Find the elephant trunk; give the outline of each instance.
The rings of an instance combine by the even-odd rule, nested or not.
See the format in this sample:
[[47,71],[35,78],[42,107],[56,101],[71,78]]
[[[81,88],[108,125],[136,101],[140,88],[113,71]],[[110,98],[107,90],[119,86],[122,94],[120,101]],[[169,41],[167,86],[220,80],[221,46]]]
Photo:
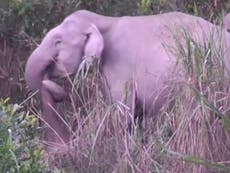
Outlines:
[[65,124],[63,120],[60,116],[55,108],[56,107],[56,103],[61,101],[64,99],[68,99],[68,96],[64,89],[52,81],[48,80],[50,79],[46,79],[42,81],[41,92],[42,105],[43,107],[42,120],[46,123],[47,127],[45,128],[45,132],[44,137],[46,142],[50,143],[55,146],[56,145],[60,147],[61,147],[65,146],[62,144],[65,144],[69,142],[70,138],[70,134],[69,127]]
[[[42,81],[44,77],[45,73],[47,73],[47,69],[52,63],[52,56],[44,53],[45,52],[49,52],[41,49],[43,48],[40,45],[38,48],[37,47],[33,53],[32,53],[27,62],[25,72],[25,79],[27,84],[30,89],[34,91],[40,89],[42,84]],[[44,56],[45,55],[45,58]]]

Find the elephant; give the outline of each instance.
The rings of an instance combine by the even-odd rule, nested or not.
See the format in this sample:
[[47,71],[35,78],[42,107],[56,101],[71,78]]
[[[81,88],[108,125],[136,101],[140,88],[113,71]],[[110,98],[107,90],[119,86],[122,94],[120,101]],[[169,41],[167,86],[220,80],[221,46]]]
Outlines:
[[[138,16],[110,17],[101,15],[85,10],[79,10],[66,17],[61,24],[50,30],[46,35],[39,46],[31,54],[27,62],[25,72],[25,79],[29,88],[34,91],[38,90],[42,92],[43,106],[46,110],[47,103],[54,106],[57,100],[63,100],[65,97],[59,86],[51,82],[53,79],[75,74],[84,58],[89,57],[100,59],[101,63],[101,71],[104,75],[107,81],[110,94],[113,102],[120,102],[124,103],[129,107],[132,114],[135,115],[135,106],[137,102],[141,103],[144,114],[147,116],[153,115],[160,111],[166,100],[171,94],[170,88],[173,82],[184,79],[181,74],[175,75],[174,71],[177,61],[176,55],[167,51],[164,45],[175,47],[175,34],[183,41],[182,34],[185,31],[196,41],[201,43],[208,39],[213,31],[214,38],[218,40],[218,32],[224,33],[227,44],[230,39],[230,15],[225,15],[223,28],[203,19],[199,17],[179,12],[175,12],[146,16]],[[124,90],[128,85],[129,94],[126,100],[124,98]],[[55,113],[49,113],[49,108],[44,114],[51,114],[51,119],[55,119]],[[54,97],[61,90],[59,99]],[[226,50],[226,60],[228,60],[228,54]],[[47,79],[43,78],[47,75]]]

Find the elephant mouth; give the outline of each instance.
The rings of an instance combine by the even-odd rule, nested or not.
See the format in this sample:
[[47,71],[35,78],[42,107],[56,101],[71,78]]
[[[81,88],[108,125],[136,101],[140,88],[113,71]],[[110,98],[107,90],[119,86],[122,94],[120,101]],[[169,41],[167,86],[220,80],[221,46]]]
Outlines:
[[52,61],[44,70],[45,74],[43,75],[46,76],[46,74],[48,78],[54,78],[52,75],[55,68],[55,63],[57,62]]
[[67,71],[65,67],[64,68],[63,64],[61,64],[55,61],[52,61],[44,70],[44,74],[42,75],[47,75],[49,79],[60,79],[67,78],[73,75],[74,73]]

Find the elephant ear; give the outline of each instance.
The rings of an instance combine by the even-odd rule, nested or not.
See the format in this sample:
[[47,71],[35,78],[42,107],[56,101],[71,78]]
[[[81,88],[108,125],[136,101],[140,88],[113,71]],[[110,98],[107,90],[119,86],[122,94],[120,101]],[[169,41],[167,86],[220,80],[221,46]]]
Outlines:
[[104,47],[104,40],[100,32],[96,26],[97,25],[92,24],[91,25],[86,32],[87,38],[87,39],[84,51],[84,56],[90,56],[98,58],[102,58],[101,57]]

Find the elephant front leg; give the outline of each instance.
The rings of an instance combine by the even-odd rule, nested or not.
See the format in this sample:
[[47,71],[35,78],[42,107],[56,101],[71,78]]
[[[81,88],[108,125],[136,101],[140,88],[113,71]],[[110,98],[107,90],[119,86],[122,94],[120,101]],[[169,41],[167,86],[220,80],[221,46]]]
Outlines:
[[68,99],[68,97],[64,89],[55,83],[49,80],[43,80],[42,82],[41,93],[41,97],[43,109],[42,114],[42,120],[45,124],[44,139],[46,143],[48,148],[52,149],[55,148],[55,149],[59,148],[63,149],[69,141],[70,139],[70,131],[66,124],[62,118],[58,113],[55,108],[58,101],[59,102]]

